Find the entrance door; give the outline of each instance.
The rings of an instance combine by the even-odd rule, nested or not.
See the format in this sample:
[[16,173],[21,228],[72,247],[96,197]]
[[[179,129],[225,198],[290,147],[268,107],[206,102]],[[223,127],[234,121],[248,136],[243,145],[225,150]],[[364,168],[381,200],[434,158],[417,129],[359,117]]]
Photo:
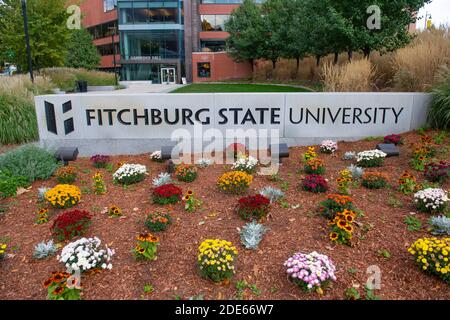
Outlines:
[[161,82],[167,84],[175,84],[176,82],[176,75],[175,68],[161,68]]

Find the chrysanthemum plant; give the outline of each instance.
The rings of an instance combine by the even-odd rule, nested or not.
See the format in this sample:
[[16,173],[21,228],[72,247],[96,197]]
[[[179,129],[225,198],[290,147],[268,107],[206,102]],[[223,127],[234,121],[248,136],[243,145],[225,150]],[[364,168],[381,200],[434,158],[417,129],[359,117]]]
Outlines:
[[237,249],[229,241],[217,239],[208,239],[200,243],[198,257],[198,265],[203,276],[217,283],[229,283],[235,272],[235,268],[234,263],[238,253]]

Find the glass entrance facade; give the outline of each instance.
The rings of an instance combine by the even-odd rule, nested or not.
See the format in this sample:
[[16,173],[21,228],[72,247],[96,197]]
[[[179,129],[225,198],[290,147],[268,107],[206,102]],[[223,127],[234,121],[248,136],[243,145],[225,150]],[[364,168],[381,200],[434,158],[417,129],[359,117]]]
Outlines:
[[142,1],[118,0],[118,11],[121,49],[121,80],[128,81],[146,81],[150,80],[154,83],[161,83],[161,68],[175,68],[178,77],[177,82],[184,73],[183,66],[184,68],[183,1],[153,1],[155,0]]

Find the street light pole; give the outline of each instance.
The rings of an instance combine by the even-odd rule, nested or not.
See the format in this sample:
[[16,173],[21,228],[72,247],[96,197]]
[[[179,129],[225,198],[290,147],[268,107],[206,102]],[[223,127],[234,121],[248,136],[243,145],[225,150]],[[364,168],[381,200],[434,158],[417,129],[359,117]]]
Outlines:
[[113,62],[114,68],[115,80],[116,86],[118,83],[117,73],[116,66],[116,53],[115,46],[114,37],[116,33],[116,28],[114,27],[109,27],[109,29],[113,31],[111,33],[111,37],[113,52]]
[[26,6],[26,0],[21,0],[22,6],[22,11],[24,22],[24,28],[26,44],[27,57],[28,61],[28,66],[31,80],[34,84],[34,78],[32,64],[31,52],[29,35],[28,28],[28,20]]

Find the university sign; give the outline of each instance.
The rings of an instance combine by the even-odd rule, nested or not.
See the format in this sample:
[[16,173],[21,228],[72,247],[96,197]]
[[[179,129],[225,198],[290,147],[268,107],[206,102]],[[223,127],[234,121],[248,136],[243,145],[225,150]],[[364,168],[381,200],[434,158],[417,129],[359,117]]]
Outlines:
[[253,135],[262,136],[276,132],[277,137],[291,146],[318,143],[323,139],[352,140],[368,136],[377,136],[408,131],[420,127],[424,123],[430,98],[427,94],[409,93],[265,93],[249,94],[245,93],[215,94],[98,94],[89,93],[85,94],[50,95],[36,97],[36,106],[41,144],[52,147],[65,146],[79,146],[81,154],[87,155],[95,153],[120,154],[131,154],[147,152],[158,149],[172,140],[180,138],[205,141],[214,139],[245,139],[245,135],[251,131]]

